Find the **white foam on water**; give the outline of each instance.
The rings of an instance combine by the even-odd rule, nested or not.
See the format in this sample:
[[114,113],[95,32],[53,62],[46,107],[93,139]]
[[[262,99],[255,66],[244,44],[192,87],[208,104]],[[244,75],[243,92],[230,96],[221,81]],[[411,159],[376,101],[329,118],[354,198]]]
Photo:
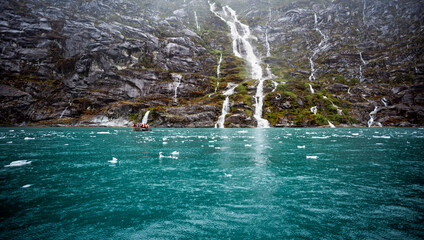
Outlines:
[[26,137],[25,136],[24,140],[34,140],[36,138]]
[[14,161],[9,164],[10,165],[6,165],[3,167],[17,167],[31,164],[31,161],[23,160],[17,160],[19,161]]
[[378,138],[389,139],[392,137],[390,136],[373,136],[373,138]]
[[306,159],[316,159],[319,157],[317,156],[306,156]]
[[112,134],[109,132],[97,132],[97,134]]
[[168,144],[168,142],[162,142],[163,146],[164,145]]
[[248,133],[248,131],[247,130],[243,130],[241,131],[237,131],[237,133]]
[[353,136],[359,136],[359,133],[352,133]]
[[27,184],[21,187],[22,188],[28,188],[32,186],[32,184]]
[[313,139],[326,139],[330,137],[328,136],[321,136],[323,137],[316,136],[312,136]]
[[304,144],[303,146],[297,146],[298,149],[305,149],[306,148]]
[[251,147],[253,145],[249,144],[245,144],[245,147]]
[[12,144],[14,142],[10,141],[8,142],[6,143],[8,144]]

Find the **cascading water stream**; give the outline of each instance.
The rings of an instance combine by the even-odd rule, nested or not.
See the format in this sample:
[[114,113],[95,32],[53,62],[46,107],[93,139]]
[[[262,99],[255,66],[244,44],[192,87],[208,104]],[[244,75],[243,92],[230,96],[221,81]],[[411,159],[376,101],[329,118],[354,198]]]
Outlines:
[[368,122],[368,127],[371,127],[373,124],[375,120],[375,115],[376,115],[378,111],[378,107],[376,105],[374,109],[370,114],[369,113],[370,118]]
[[142,120],[142,123],[140,124],[147,124],[148,118],[150,111],[147,111],[144,116]]
[[220,71],[221,67],[222,59],[222,54],[221,52],[217,67],[217,84],[215,89],[215,93],[216,93],[219,86]]
[[365,25],[365,16],[366,4],[366,0],[363,0],[363,22]]
[[315,92],[311,84],[309,84],[310,91],[313,95]]
[[231,95],[234,93],[234,90],[237,86],[237,84],[234,84],[230,83],[228,84],[230,88],[225,92],[222,94],[226,96],[226,98],[223,103],[222,110],[222,112],[218,119],[217,123],[215,124],[215,128],[224,128],[225,120],[225,116],[229,113],[230,109],[229,104],[230,104],[229,97]]
[[337,128],[333,125],[335,124],[332,124],[328,119],[327,121],[328,123],[331,128]]
[[269,8],[269,18],[267,23],[265,35],[266,45],[267,51],[266,56],[269,57],[271,56],[271,52],[269,40],[268,35],[269,23],[271,22],[272,14],[271,8]]
[[327,41],[328,40],[326,35],[318,28],[318,18],[316,13],[314,13],[314,23],[315,31],[316,31],[323,37],[318,45],[318,46],[313,52],[312,56],[309,59],[311,67],[311,73],[309,77],[309,80],[312,81],[316,79],[314,73],[315,75],[316,68],[315,70],[315,65],[313,61],[314,57],[322,50],[320,49],[324,49],[326,46],[324,45]]
[[362,65],[360,67],[360,82],[363,82],[364,78],[363,80],[363,70],[362,66],[365,66],[366,64],[366,63],[362,56],[362,52],[359,53],[359,54],[361,62],[362,62]]
[[245,59],[248,63],[251,71],[251,78],[258,80],[258,84],[257,89],[255,96],[255,102],[256,104],[254,116],[257,121],[259,128],[269,128],[269,122],[265,119],[262,118],[262,113],[264,96],[263,91],[263,85],[264,81],[262,68],[260,64],[260,59],[255,55],[253,47],[249,41],[249,39],[256,39],[251,33],[249,26],[244,24],[239,21],[235,11],[228,6],[222,7],[223,15],[219,14],[215,9],[215,3],[208,2],[210,6],[210,11],[216,16],[225,22],[229,26],[230,30],[230,34],[233,41],[232,43],[233,51],[234,55],[241,58]]
[[173,83],[174,91],[174,101],[177,102],[178,102],[177,94],[178,90],[179,85],[180,86],[182,78],[182,75],[175,73],[171,73],[171,75],[174,81]]
[[196,24],[197,31],[200,31],[200,27],[198,21],[198,19],[196,11],[194,11],[195,20]]
[[310,108],[310,110],[315,116],[317,113],[317,106],[314,106]]
[[72,102],[73,101],[69,100],[69,104],[64,110],[61,114],[59,118],[60,119],[61,119],[68,108],[72,105]]

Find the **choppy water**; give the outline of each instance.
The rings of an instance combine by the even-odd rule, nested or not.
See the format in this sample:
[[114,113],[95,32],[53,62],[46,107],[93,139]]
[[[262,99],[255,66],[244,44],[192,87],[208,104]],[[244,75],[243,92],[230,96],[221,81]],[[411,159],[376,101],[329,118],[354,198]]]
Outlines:
[[0,128],[0,164],[1,196],[0,239],[235,239],[419,239],[423,237],[424,207],[424,128],[290,129],[155,129],[151,132],[133,132],[127,128]]

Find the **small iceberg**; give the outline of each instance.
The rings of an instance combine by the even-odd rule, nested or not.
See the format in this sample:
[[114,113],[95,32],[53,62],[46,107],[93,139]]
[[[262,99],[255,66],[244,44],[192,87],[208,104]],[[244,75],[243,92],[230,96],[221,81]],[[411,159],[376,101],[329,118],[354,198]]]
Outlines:
[[109,132],[97,132],[97,134],[112,134]]
[[32,186],[31,184],[27,184],[23,186],[21,187],[23,188],[28,188]]
[[5,167],[17,167],[31,164],[31,161],[23,160],[17,160],[19,161],[14,161],[9,164],[10,165],[5,165]]
[[24,140],[34,140],[36,138],[26,137],[25,136]]
[[306,156],[306,159],[316,159],[319,157],[317,156]]
[[118,159],[114,157],[111,158],[113,159],[108,161],[108,162],[114,164],[116,164],[118,161]]

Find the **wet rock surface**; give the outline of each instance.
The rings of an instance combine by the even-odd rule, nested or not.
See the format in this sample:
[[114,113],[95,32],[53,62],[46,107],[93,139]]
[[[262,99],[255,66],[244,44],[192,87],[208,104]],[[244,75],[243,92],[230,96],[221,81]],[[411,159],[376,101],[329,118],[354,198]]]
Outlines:
[[[11,0],[0,2],[0,31],[0,123],[4,125],[25,124],[56,125],[101,125],[114,120],[116,125],[131,125],[131,121],[139,121],[147,110],[152,111],[149,121],[156,127],[214,127],[221,112],[223,94],[229,83],[239,84],[230,100],[233,104],[226,120],[225,127],[249,127],[256,126],[253,116],[255,105],[254,99],[257,83],[246,74],[246,62],[233,56],[227,25],[211,13],[206,2],[176,0],[162,7],[156,6],[153,1],[120,0],[72,1],[48,0],[23,2]],[[298,1],[240,4],[230,1],[242,21],[249,25],[257,39],[255,43],[264,68],[268,64],[279,87],[274,87],[270,82],[265,87],[264,117],[277,127],[308,126],[321,126],[330,121],[347,126],[367,126],[372,111],[377,107],[375,121],[385,126],[424,126],[424,109],[423,4],[419,1],[374,1],[370,2],[337,0],[323,4]],[[217,65],[220,53],[224,53],[221,74],[217,79]],[[197,30],[194,20],[194,10],[199,17],[201,31]],[[315,116],[309,109],[316,105],[319,112]],[[311,84],[316,93],[311,93],[307,84]],[[268,44],[270,49],[270,56],[265,52]],[[308,80],[312,72],[316,80]]]

